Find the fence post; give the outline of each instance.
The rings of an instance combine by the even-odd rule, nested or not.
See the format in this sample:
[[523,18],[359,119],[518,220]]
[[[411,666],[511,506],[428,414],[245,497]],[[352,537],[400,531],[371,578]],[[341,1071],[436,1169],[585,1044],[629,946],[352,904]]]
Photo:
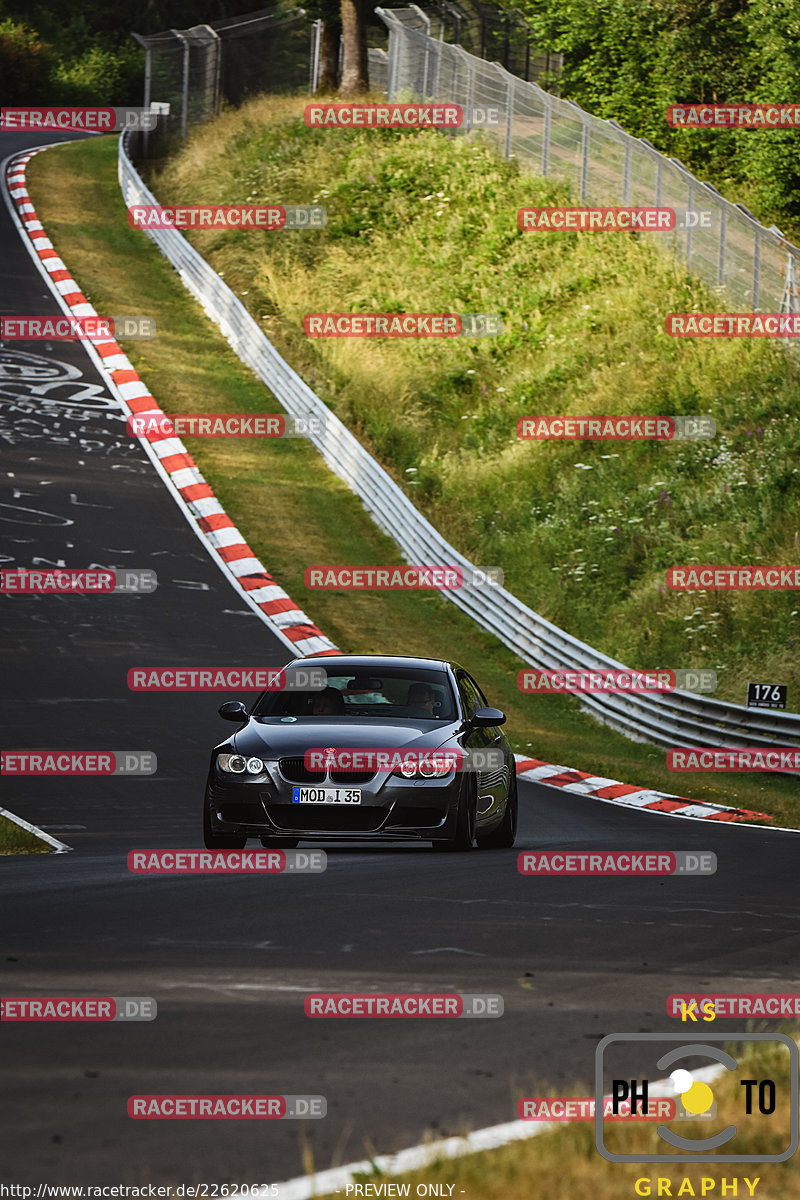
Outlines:
[[721,288],[724,284],[725,274],[726,244],[727,220],[727,208],[724,202],[720,206],[720,226],[718,256],[717,286]]
[[[148,47],[145,52],[145,76],[144,107],[146,112],[150,113],[151,103],[151,80],[152,78],[151,51]],[[143,133],[143,156],[146,160],[148,156],[149,133],[149,129],[146,127]]]
[[400,40],[401,35],[397,30],[390,28],[389,37],[389,62],[387,74],[387,99],[391,102],[397,90],[397,77],[399,73]]
[[686,264],[687,272],[690,272],[691,268],[692,227],[688,220],[688,215],[692,208],[694,193],[693,181],[690,177],[687,187],[687,199],[686,208],[687,216],[686,239]]
[[590,140],[590,128],[588,120],[583,119],[582,144],[582,156],[580,176],[580,183],[579,200],[581,204],[585,203],[587,193],[588,181],[589,150]]
[[800,311],[800,288],[798,288],[798,280],[797,261],[791,252],[787,250],[787,257],[784,281],[784,289],[780,309],[781,313],[785,312],[791,314]]
[[471,132],[472,122],[475,74],[475,70],[469,61],[467,67],[468,76],[466,109],[467,107],[465,134]]
[[220,99],[220,86],[223,46],[222,40],[216,31],[209,25],[202,26],[211,34],[213,47],[213,83],[212,108],[214,117],[219,115]]
[[323,23],[321,19],[317,19],[312,25],[311,30],[311,53],[310,76],[310,90],[312,94],[316,92],[319,84],[321,41]]
[[752,307],[754,312],[758,310],[759,304],[760,282],[761,233],[761,229],[757,226],[754,236],[753,269],[753,292]]
[[514,99],[515,93],[514,80],[514,76],[509,76],[508,80],[506,97],[507,115],[505,145],[505,158],[510,159],[512,150],[512,132],[514,109]]
[[188,124],[188,98],[189,76],[189,44],[188,40],[182,33],[174,29],[169,31],[182,42],[183,48],[182,78],[181,131],[182,140],[186,140]]
[[549,149],[551,117],[551,102],[549,96],[543,93],[544,99],[544,124],[542,150],[541,173],[545,178],[548,174],[549,164]]

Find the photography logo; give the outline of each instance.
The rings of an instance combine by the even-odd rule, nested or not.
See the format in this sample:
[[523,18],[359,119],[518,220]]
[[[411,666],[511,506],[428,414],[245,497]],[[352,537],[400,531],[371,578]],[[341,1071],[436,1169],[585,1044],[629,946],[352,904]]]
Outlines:
[[[710,1035],[703,1031],[703,1041],[686,1042],[686,1034],[632,1033],[607,1035],[598,1045],[595,1058],[595,1141],[599,1153],[610,1162],[784,1162],[794,1155],[800,1144],[798,1082],[800,1075],[800,1055],[797,1044],[787,1035],[758,1033]],[[709,1136],[687,1137],[664,1124],[656,1126],[655,1133],[663,1144],[663,1153],[622,1153],[608,1148],[605,1139],[603,1095],[609,1094],[604,1081],[610,1075],[611,1115],[629,1104],[631,1114],[648,1115],[651,1080],[661,1080],[667,1074],[688,1118],[704,1122],[700,1129]],[[714,1120],[715,1100],[713,1085],[694,1077],[710,1073],[697,1065],[699,1059],[704,1068],[719,1065],[737,1078],[736,1107],[743,1117],[757,1111],[774,1119],[774,1134],[781,1148],[774,1154],[750,1153],[735,1123],[720,1128]],[[789,1082],[778,1084],[748,1061],[742,1063],[721,1048],[719,1042],[742,1047],[743,1054],[749,1043],[764,1043],[785,1048],[788,1054]],[[615,1068],[615,1050],[625,1053],[632,1043],[651,1043],[654,1053],[651,1077],[623,1078],[621,1070]],[[674,1044],[674,1048],[655,1058],[656,1044]],[[619,1125],[610,1127],[616,1142]]]

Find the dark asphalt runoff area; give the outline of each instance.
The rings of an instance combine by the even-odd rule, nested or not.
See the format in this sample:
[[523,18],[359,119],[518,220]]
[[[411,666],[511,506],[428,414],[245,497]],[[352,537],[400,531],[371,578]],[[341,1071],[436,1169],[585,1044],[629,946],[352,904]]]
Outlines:
[[[280,666],[291,654],[231,589],[137,444],[126,438],[123,419],[80,343],[6,343],[0,346],[0,560],[5,567],[45,565],[155,569],[159,586],[151,596],[1,596],[3,748],[155,750],[160,768],[152,778],[5,778],[0,804],[72,846],[71,853],[0,858],[0,995],[154,996],[159,1018],[146,1024],[0,1024],[0,1162],[5,1183],[101,1184],[274,1183],[302,1173],[307,1149],[317,1169],[417,1144],[428,1132],[440,1137],[512,1120],[520,1094],[590,1094],[596,1045],[609,1032],[679,1032],[665,1014],[666,996],[683,990],[796,991],[800,917],[797,904],[798,835],[633,812],[523,781],[520,785],[520,833],[516,850],[437,855],[428,846],[328,847],[327,873],[297,876],[135,877],[125,863],[131,848],[200,848],[202,794],[210,747],[231,729],[215,712],[227,694],[133,694],[125,686],[130,666]],[[645,878],[523,878],[516,869],[517,850],[530,848],[714,850],[719,861],[713,877]],[[303,995],[311,991],[500,993],[506,1013],[496,1020],[312,1020],[304,1016]],[[329,1114],[320,1121],[134,1121],[125,1112],[129,1095],[172,1093],[323,1094]],[[52,314],[59,312],[3,205],[0,218],[3,315]],[[1,134],[0,158],[25,146],[25,135]],[[631,1073],[644,1064],[638,1048],[628,1057]]]

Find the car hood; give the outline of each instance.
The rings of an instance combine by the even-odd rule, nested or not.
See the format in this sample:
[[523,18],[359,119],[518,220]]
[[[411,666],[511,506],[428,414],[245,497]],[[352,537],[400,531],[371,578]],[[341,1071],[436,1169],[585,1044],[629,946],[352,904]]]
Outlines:
[[245,728],[235,734],[232,740],[237,752],[266,759],[302,755],[309,748],[345,748],[386,749],[405,748],[436,749],[451,741],[459,728],[457,723],[438,724],[432,729],[426,721],[405,720],[394,722],[385,719],[379,726],[367,720],[350,719],[346,723],[322,721],[289,723],[251,720]]

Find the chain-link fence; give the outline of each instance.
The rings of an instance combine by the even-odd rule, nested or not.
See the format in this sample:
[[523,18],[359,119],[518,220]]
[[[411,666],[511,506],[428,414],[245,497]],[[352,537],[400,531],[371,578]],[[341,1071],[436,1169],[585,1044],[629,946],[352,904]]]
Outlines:
[[800,312],[798,284],[800,249],[790,244],[777,227],[764,228],[744,206],[727,202],[712,185],[700,182],[677,160],[662,155],[646,140],[629,135],[615,122],[595,118],[577,106],[511,74],[498,63],[484,61],[460,47],[431,37],[418,23],[403,19],[398,10],[376,9],[389,31],[387,96],[449,101],[462,105],[466,116],[461,132],[470,133],[474,111],[496,110],[498,124],[483,127],[506,158],[514,156],[536,173],[569,182],[580,205],[624,205],[670,207],[676,209],[676,229],[648,235],[678,255],[689,273],[700,277],[711,289],[724,292],[727,311]]
[[459,0],[458,5],[449,0],[426,0],[420,6],[413,4],[405,8],[391,8],[392,15],[411,28],[421,28],[433,38],[455,44],[477,57],[500,62],[509,71],[526,80],[541,80],[544,76],[551,84],[555,83],[563,65],[562,54],[537,53],[533,44],[530,24],[519,11],[504,8],[487,0]]
[[221,101],[238,106],[248,95],[291,91],[307,86],[310,29],[305,10],[275,7],[182,30],[171,30],[150,36],[132,35],[145,52],[144,106],[168,107],[168,113],[160,116],[156,131],[140,134],[135,151],[138,157],[164,158],[179,139],[185,139],[188,129],[218,113]]
[[[405,27],[419,30],[441,41],[452,42],[485,58],[499,56],[505,67],[526,79],[540,80],[555,88],[564,62],[561,54],[538,54],[532,46],[530,26],[520,14],[480,0],[460,0],[460,8],[449,0],[432,0],[422,5],[413,4],[389,10],[392,16]],[[369,90],[385,92],[388,84],[388,57],[385,50],[370,44],[368,51]],[[320,79],[323,22],[319,20],[315,23],[312,38],[310,78],[310,91],[316,93]],[[369,26],[367,31],[368,41],[383,40],[379,30]],[[342,47],[340,41],[338,80],[342,70]]]

